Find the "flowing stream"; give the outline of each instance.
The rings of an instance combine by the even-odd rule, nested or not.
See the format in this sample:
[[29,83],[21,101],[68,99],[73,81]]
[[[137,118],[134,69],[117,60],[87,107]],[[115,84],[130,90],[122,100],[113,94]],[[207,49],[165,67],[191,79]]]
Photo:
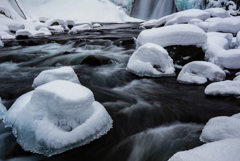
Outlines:
[[[69,161],[145,161],[167,161],[175,152],[191,149],[203,144],[198,140],[203,126],[210,118],[222,115],[229,116],[240,112],[239,100],[231,97],[206,97],[204,94],[205,85],[184,85],[177,82],[175,77],[151,78],[146,77],[142,78],[126,71],[127,62],[131,55],[135,50],[135,45],[132,37],[137,37],[140,31],[137,24],[104,24],[101,28],[73,36],[67,35],[57,35],[42,39],[15,40],[15,41],[4,42],[10,47],[0,48],[0,96],[4,105],[9,108],[14,101],[21,95],[31,90],[31,86],[34,78],[43,70],[56,68],[60,66],[72,66],[82,84],[93,91],[96,100],[103,104],[111,116],[114,122],[113,127],[108,134],[94,141],[89,144],[49,158],[23,151],[16,142],[14,137],[11,133],[11,129],[5,129],[2,122],[0,125],[0,160],[7,160],[12,158],[16,160]],[[101,59],[107,59],[107,62],[98,64],[82,64],[82,60],[90,55],[96,56]]]

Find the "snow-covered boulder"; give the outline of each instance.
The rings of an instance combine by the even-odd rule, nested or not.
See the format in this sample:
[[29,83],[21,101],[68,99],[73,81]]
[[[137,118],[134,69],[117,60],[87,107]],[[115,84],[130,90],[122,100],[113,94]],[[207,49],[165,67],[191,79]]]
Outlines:
[[173,66],[173,62],[172,58],[168,55],[168,53],[165,49],[160,46],[155,44],[148,43],[140,47],[134,52],[130,58],[127,66],[127,70],[139,76],[159,77],[164,76],[174,76],[175,74],[175,70]]
[[163,47],[176,45],[180,45],[184,46],[191,45],[201,46],[207,42],[207,36],[205,32],[203,30],[196,26],[188,24],[178,24],[180,25],[175,25],[158,28],[151,29],[142,31],[139,35],[136,41],[137,45],[137,47],[139,47],[147,43],[153,43],[159,45]]
[[33,82],[32,87],[36,88],[37,87],[52,81],[59,80],[64,80],[69,81],[71,82],[80,84],[80,83],[77,76],[74,71],[71,67],[59,67],[61,68],[47,70],[43,71],[35,78]]
[[48,27],[52,26],[56,26],[61,25],[64,29],[67,28],[67,24],[68,26],[67,22],[61,19],[50,19],[45,22]]
[[231,17],[227,11],[225,9],[221,8],[211,8],[204,10],[209,13],[211,17],[217,17],[224,18]]
[[221,117],[216,117],[209,120],[202,131],[202,133],[200,137],[200,140],[203,142],[211,142],[218,141],[226,139],[236,138],[240,139],[240,119],[238,118],[223,116],[219,116]]
[[210,18],[210,14],[208,12],[198,9],[189,9],[191,10],[187,10],[175,13],[164,17],[160,19],[155,22],[155,27],[158,27],[163,25],[168,26],[168,25],[181,24],[187,23],[192,19],[200,19],[204,21],[205,20],[209,18]]
[[101,27],[101,24],[97,23],[95,23],[94,25],[93,23],[93,28],[96,28]]
[[228,50],[222,53],[219,57],[219,61],[222,66],[228,69],[239,69],[240,67],[240,49],[232,49]]
[[17,139],[17,141],[25,151],[29,151],[47,156],[55,155],[63,152],[86,144],[100,137],[108,132],[112,126],[112,120],[108,113],[102,105],[94,100],[93,93],[88,89],[78,84],[63,80],[57,80],[38,87],[33,91],[23,95],[19,98],[15,102],[6,114],[4,121],[6,127],[12,127],[13,132]]
[[214,64],[209,62],[199,61],[195,61],[189,63],[184,66],[178,76],[177,81],[181,83],[190,84],[203,84],[207,82],[208,80],[211,81],[221,81],[225,79],[226,75],[224,71],[221,68]]
[[16,37],[21,37],[19,36],[26,37],[32,37],[33,36],[28,30],[24,29],[19,29],[21,30],[17,30],[16,35]]
[[170,158],[169,161],[239,161],[240,155],[239,151],[240,143],[240,139],[228,139],[224,140],[206,144],[188,151],[179,152],[173,155],[174,156]]
[[56,26],[52,26],[48,27],[49,31],[54,34],[59,34],[64,32],[64,28],[60,25]]
[[93,28],[87,24],[85,24],[78,26],[74,26],[69,32],[69,34],[76,34],[82,31],[86,30],[90,30]]
[[231,95],[235,95],[239,96],[240,94],[240,81],[236,80],[235,81],[225,80],[227,81],[217,82],[213,83],[207,86],[205,90],[205,94],[208,95],[214,95],[212,96],[221,95],[226,96]]

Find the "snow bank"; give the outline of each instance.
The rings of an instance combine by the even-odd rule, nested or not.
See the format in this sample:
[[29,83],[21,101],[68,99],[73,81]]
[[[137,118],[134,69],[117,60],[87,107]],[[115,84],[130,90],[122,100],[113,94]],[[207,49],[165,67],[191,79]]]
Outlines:
[[134,52],[130,58],[127,66],[127,70],[139,76],[159,77],[164,76],[174,76],[175,74],[175,70],[173,66],[173,61],[166,50],[160,46],[159,46],[155,44],[148,43],[140,47]]
[[204,10],[209,13],[211,17],[217,17],[224,18],[231,17],[227,11],[225,9],[221,8],[212,8]]
[[82,31],[86,30],[90,30],[93,28],[88,24],[84,24],[79,26],[74,26],[69,32],[69,34],[76,34]]
[[86,144],[108,132],[112,125],[112,120],[103,106],[94,100],[93,93],[88,89],[78,84],[63,80],[56,80],[38,87],[33,91],[22,96],[15,102],[7,113],[4,122],[7,127],[12,127],[13,133],[17,137],[17,141],[25,151],[29,151],[47,156],[51,156]]
[[208,95],[214,95],[212,96],[221,95],[225,96],[228,95],[240,95],[240,81],[237,80],[233,81],[227,80],[225,81],[213,83],[207,86],[205,90],[205,94]]
[[218,141],[226,139],[236,138],[240,139],[240,119],[238,118],[222,116],[220,117],[216,117],[209,120],[202,131],[202,133],[200,137],[200,140],[203,142],[211,142]]
[[178,24],[180,25],[175,25],[158,28],[151,29],[142,31],[139,35],[136,42],[137,43],[137,47],[141,46],[147,43],[152,43],[157,44],[163,47],[175,45],[181,45],[185,46],[190,45],[200,45],[198,46],[205,44],[207,41],[207,36],[205,32],[203,30],[196,26],[188,24]]
[[197,84],[203,84],[207,82],[208,80],[211,81],[221,81],[225,79],[226,75],[224,71],[219,67],[212,63],[201,61],[195,61],[189,63],[184,66],[178,76],[177,81],[181,83],[190,84],[192,83]]
[[32,87],[33,86],[35,88],[44,84],[48,83],[52,81],[59,80],[64,80],[69,81],[71,82],[80,84],[80,83],[77,76],[74,71],[71,67],[62,67],[60,68],[54,69],[42,71],[38,76],[34,79]]
[[228,69],[239,69],[240,67],[240,49],[232,49],[228,50],[222,53],[219,57],[219,61],[221,65]]
[[210,14],[207,12],[202,10],[196,9],[189,9],[191,10],[187,10],[175,13],[164,17],[160,19],[155,22],[155,27],[158,27],[163,25],[168,26],[168,25],[181,24],[187,23],[192,19],[200,19],[204,21],[205,20],[209,18],[210,18]]
[[219,141],[211,143],[208,143],[204,145],[193,149],[188,151],[179,152],[169,159],[169,161],[239,161],[240,155],[239,151],[240,143],[240,139],[227,139],[225,140]]

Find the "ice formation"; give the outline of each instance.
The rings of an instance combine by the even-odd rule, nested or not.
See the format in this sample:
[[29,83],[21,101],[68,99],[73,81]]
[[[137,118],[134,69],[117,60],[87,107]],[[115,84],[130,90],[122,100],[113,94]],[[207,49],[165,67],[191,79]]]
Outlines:
[[205,90],[205,94],[208,95],[214,95],[212,96],[221,95],[226,96],[231,95],[235,95],[239,96],[240,94],[240,81],[236,80],[235,81],[225,80],[227,81],[217,82],[213,83],[207,86]]
[[175,25],[157,28],[142,31],[139,35],[136,41],[137,45],[137,47],[139,47],[147,43],[154,43],[163,47],[175,45],[180,45],[184,46],[191,45],[196,45],[200,46],[206,43],[207,41],[207,36],[205,32],[203,30],[196,26],[188,24],[177,24],[179,25]]
[[203,84],[207,82],[208,80],[211,81],[221,81],[225,79],[226,75],[224,71],[219,67],[212,63],[201,61],[195,61],[189,63],[184,66],[178,76],[177,81],[181,83],[190,84]]
[[158,77],[165,76],[174,76],[175,74],[175,70],[173,66],[173,62],[172,58],[168,55],[168,53],[165,49],[160,46],[155,44],[148,43],[140,47],[134,52],[130,58],[126,69],[133,73],[140,76]]
[[198,9],[203,9],[205,8],[205,4],[204,0],[174,0],[175,2],[176,7],[178,11],[181,11],[191,9],[195,9],[193,8]]
[[86,144],[98,138],[107,133],[112,126],[112,119],[102,105],[94,100],[93,93],[88,89],[78,84],[63,80],[56,80],[38,87],[33,91],[23,95],[19,98],[15,102],[6,114],[4,121],[6,127],[12,127],[13,132],[17,139],[17,141],[25,151],[29,151],[47,156],[51,156]]
[[169,159],[169,161],[239,161],[240,155],[239,151],[240,143],[240,139],[227,139],[225,140],[219,141],[211,143],[208,143],[204,145],[193,149],[188,151],[179,152]]
[[59,67],[61,68],[47,70],[43,71],[35,78],[33,82],[32,87],[36,88],[37,87],[52,81],[59,80],[66,80],[71,82],[80,84],[80,83],[77,76],[74,71],[71,67]]
[[223,116],[219,116],[221,117],[216,117],[209,120],[207,124],[205,126],[200,137],[200,140],[204,142],[211,142],[218,141],[226,139],[236,138],[240,139],[240,119],[238,118]]

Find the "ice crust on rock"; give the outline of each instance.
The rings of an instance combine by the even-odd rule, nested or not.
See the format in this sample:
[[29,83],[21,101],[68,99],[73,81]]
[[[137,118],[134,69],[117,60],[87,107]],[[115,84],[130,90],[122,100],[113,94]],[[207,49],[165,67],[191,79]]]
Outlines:
[[221,81],[225,79],[226,75],[224,71],[221,68],[214,64],[209,62],[199,61],[195,61],[189,63],[184,66],[178,76],[177,81],[181,83],[190,84],[203,84],[207,82],[208,80],[211,81]]
[[127,70],[139,76],[159,77],[164,76],[173,76],[175,75],[175,71],[172,58],[168,55],[168,53],[165,49],[158,45],[150,43],[148,43],[140,47],[134,52],[130,58],[127,66]]
[[37,87],[52,81],[59,80],[64,80],[69,81],[71,82],[80,84],[80,83],[77,76],[74,71],[71,67],[59,67],[61,68],[47,70],[43,71],[34,79],[32,87],[36,88]]
[[25,151],[29,151],[47,156],[51,156],[86,144],[100,137],[108,132],[112,126],[112,120],[108,113],[102,105],[94,100],[93,93],[88,89],[78,84],[63,80],[56,80],[38,87],[33,91],[23,95],[15,102],[6,114],[4,121],[7,127],[12,127],[14,135],[16,136],[18,142]]
[[212,83],[205,88],[205,94],[208,95],[212,95],[214,96],[219,95],[226,96],[231,95],[235,95],[239,96],[240,94],[240,81],[237,79],[233,81],[227,80],[225,81]]
[[77,34],[79,32],[86,30],[90,30],[93,28],[88,24],[84,24],[79,26],[74,26],[69,32],[69,34]]
[[188,151],[179,152],[173,155],[174,156],[170,158],[169,161],[239,161],[240,155],[239,151],[240,143],[240,139],[228,139],[224,140],[206,144]]
[[175,25],[158,28],[151,29],[142,31],[139,35],[136,41],[137,47],[139,47],[147,43],[153,43],[159,45],[163,47],[176,45],[180,45],[184,46],[191,45],[201,46],[207,42],[207,36],[205,32],[203,30],[196,26],[188,24],[177,24],[179,25]]
[[211,142],[218,141],[226,139],[236,138],[240,139],[240,119],[235,117],[219,116],[221,117],[216,117],[209,120],[202,131],[202,133],[200,137],[200,140],[203,142]]

